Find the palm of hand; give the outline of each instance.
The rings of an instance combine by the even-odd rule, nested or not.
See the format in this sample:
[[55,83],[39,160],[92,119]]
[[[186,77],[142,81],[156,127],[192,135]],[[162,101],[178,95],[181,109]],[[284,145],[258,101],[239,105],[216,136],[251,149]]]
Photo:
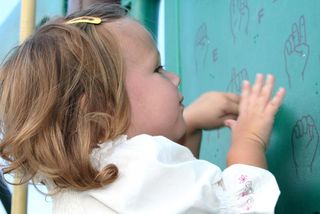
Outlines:
[[252,87],[250,85],[248,81],[245,81],[243,85],[242,95],[240,104],[239,117],[237,121],[226,121],[227,126],[231,127],[233,135],[233,139],[237,144],[246,142],[249,138],[252,141],[257,141],[262,142],[267,145],[272,128],[275,115],[284,97],[285,92],[284,89],[280,89],[275,96],[271,100],[271,97],[274,85],[274,77],[270,75],[265,82],[262,74],[257,75],[256,81]]

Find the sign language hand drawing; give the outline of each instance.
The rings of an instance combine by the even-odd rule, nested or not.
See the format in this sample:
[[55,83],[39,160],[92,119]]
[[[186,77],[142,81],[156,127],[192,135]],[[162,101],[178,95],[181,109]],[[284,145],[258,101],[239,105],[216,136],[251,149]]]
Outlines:
[[301,119],[297,121],[293,128],[291,138],[293,157],[294,164],[296,171],[296,175],[303,174],[300,172],[312,172],[314,162],[317,152],[319,141],[319,133],[313,118],[309,115],[305,115]]
[[244,68],[238,72],[237,73],[235,68],[233,68],[231,78],[226,90],[229,92],[238,93],[240,93],[242,86],[243,79],[244,80],[248,80],[248,71]]
[[285,70],[289,82],[289,86],[291,89],[293,85],[293,81],[297,79],[300,80],[300,79],[304,80],[304,75],[307,63],[308,63],[310,47],[307,42],[306,30],[305,17],[301,16],[299,19],[299,23],[294,23],[292,26],[292,31],[288,38],[285,42],[284,48]]
[[195,36],[194,45],[195,63],[197,72],[201,72],[204,70],[207,56],[209,45],[210,42],[209,41],[207,31],[207,25],[204,23],[202,23],[200,27],[199,27]]
[[231,32],[233,37],[233,41],[235,44],[237,39],[240,35],[244,34],[247,35],[248,33],[249,12],[249,8],[248,5],[247,0],[231,0],[230,3],[230,14],[231,28]]

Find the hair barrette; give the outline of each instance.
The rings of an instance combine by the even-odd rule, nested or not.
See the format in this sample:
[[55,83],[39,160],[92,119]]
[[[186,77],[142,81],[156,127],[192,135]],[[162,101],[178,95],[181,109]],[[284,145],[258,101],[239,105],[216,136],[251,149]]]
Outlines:
[[98,17],[86,16],[80,16],[82,17],[77,17],[72,19],[65,22],[65,24],[70,24],[85,23],[98,25],[101,24],[102,20],[102,19]]

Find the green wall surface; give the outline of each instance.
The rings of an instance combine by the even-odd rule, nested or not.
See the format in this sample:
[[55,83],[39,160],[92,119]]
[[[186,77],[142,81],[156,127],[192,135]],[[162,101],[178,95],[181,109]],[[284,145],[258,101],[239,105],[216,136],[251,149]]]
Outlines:
[[[240,93],[242,79],[248,79],[252,82],[255,78],[256,73],[273,73],[277,79],[276,87],[284,86],[287,91],[285,100],[277,115],[267,154],[269,169],[275,176],[279,184],[281,194],[276,209],[276,213],[320,213],[320,159],[319,155],[320,103],[320,0],[303,1],[299,0],[168,0],[165,3],[165,16],[166,68],[180,74],[182,80],[181,89],[185,97],[186,104],[188,104],[203,92],[213,90]],[[205,132],[202,142],[201,151],[201,158],[216,164],[222,168],[226,168],[226,155],[230,145],[230,131],[226,127],[217,130]]]

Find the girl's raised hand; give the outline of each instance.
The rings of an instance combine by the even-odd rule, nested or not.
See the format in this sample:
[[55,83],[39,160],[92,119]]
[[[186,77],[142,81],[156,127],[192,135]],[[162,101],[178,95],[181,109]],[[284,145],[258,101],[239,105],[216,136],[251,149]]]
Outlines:
[[190,149],[197,158],[199,155],[199,150],[202,133],[202,129],[213,129],[218,128],[224,125],[224,121],[228,119],[232,119],[234,120],[238,117],[240,97],[236,94],[219,92],[215,92],[211,91],[203,94],[189,106],[185,110],[183,114],[186,124],[186,132],[184,136],[178,142],[183,145],[184,145]]
[[[280,88],[273,98],[272,93],[274,86],[275,79],[272,75],[268,75],[266,81],[264,79],[264,75],[258,73],[255,82],[252,87],[248,81],[244,81],[241,98],[239,112],[239,116],[237,120],[226,120],[225,124],[232,129],[232,143],[228,157],[228,164],[239,163],[246,163],[265,167],[266,165],[264,157],[264,151],[268,145],[271,132],[273,125],[274,117],[283,100],[285,93],[284,88]],[[245,158],[242,156],[252,156],[252,164],[250,158]],[[263,157],[259,157],[262,153]]]
[[186,122],[188,131],[190,132],[204,129],[208,130],[218,128],[224,125],[224,121],[228,119],[232,119],[234,120],[238,117],[239,109],[240,96],[232,93],[228,93],[218,92],[211,91],[203,94],[189,106],[185,109],[184,113],[184,117]]

